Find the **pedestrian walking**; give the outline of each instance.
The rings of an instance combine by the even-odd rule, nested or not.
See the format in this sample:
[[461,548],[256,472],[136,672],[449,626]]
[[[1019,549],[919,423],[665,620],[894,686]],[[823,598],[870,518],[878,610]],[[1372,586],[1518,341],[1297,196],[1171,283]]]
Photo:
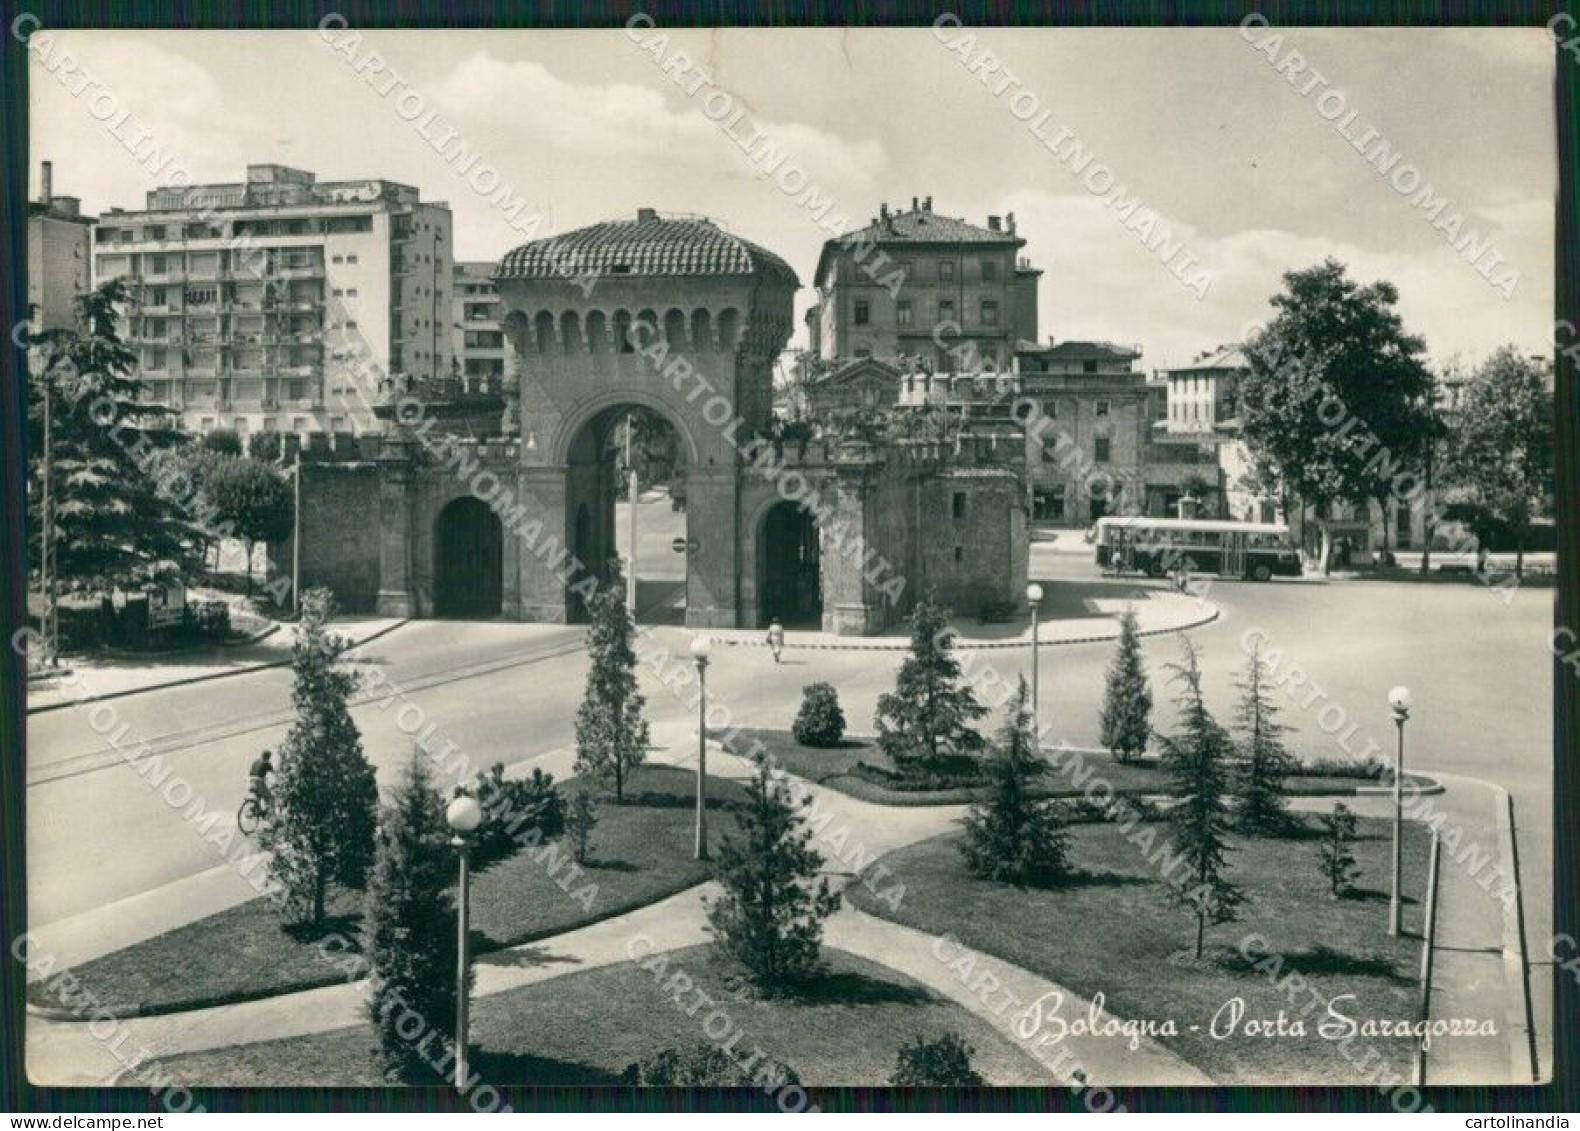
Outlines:
[[774,618],[771,622],[766,639],[776,664],[781,663],[781,655],[784,643],[784,630],[778,618]]

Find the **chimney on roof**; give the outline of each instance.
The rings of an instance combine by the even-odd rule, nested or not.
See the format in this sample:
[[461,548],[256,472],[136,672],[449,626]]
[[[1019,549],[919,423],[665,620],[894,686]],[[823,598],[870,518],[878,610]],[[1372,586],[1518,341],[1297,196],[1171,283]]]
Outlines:
[[915,212],[920,210],[918,197],[913,196],[912,201],[912,211]]
[[1001,217],[997,215],[989,215],[987,219],[989,229],[996,232],[1001,230]]
[[889,215],[888,203],[884,202],[880,204],[880,219],[885,222],[887,222]]
[[1014,212],[1008,212],[1006,218],[1007,228],[1008,232],[1012,235],[1016,233],[1016,222]]
[[41,172],[41,202],[46,206],[51,204],[53,199],[52,184],[52,162],[43,160]]
[[656,221],[658,217],[655,209],[648,207],[642,207],[637,210],[637,222],[642,223]]
[[924,210],[930,212],[932,211],[933,199],[930,195],[924,198],[923,205]]

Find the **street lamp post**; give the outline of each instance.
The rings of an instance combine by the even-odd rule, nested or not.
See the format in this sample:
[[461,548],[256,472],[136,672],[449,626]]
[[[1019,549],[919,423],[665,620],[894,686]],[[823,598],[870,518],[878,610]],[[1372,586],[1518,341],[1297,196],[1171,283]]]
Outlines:
[[469,966],[468,943],[469,921],[469,863],[470,837],[482,822],[483,812],[477,800],[466,794],[460,794],[451,801],[446,810],[446,819],[454,835],[450,844],[458,850],[459,876],[457,909],[458,927],[456,1042],[456,1066],[455,1085],[458,1090],[464,1090],[468,1078],[469,1014],[469,991],[468,982]]
[[1399,936],[1401,927],[1402,813],[1402,783],[1404,752],[1404,728],[1410,712],[1411,696],[1409,688],[1401,685],[1390,690],[1388,697],[1397,730],[1396,756],[1393,779],[1393,796],[1394,810],[1392,856],[1392,878],[1388,932],[1391,936]]
[[1026,598],[1030,609],[1031,623],[1031,705],[1034,728],[1040,725],[1038,711],[1040,682],[1039,677],[1039,621],[1040,603],[1043,598],[1043,591],[1040,585],[1031,582],[1026,589]]
[[709,638],[705,635],[697,635],[691,642],[691,652],[696,665],[699,689],[698,712],[698,760],[696,794],[695,860],[708,860],[706,834],[706,805],[705,788],[706,766],[706,674],[711,646]]

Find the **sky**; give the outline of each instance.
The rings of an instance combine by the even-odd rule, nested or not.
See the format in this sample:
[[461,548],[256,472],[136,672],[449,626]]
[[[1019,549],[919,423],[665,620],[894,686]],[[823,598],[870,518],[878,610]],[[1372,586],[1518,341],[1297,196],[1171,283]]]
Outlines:
[[[39,161],[52,160],[56,193],[81,196],[86,212],[142,208],[145,192],[171,179],[153,174],[107,132],[126,113],[120,136],[145,135],[200,183],[241,181],[246,164],[281,163],[313,171],[323,180],[394,179],[452,204],[457,258],[495,261],[525,238],[402,116],[398,96],[434,115],[429,137],[452,128],[542,220],[541,236],[635,214],[639,207],[706,216],[785,257],[802,279],[797,316],[812,302],[811,277],[826,231],[796,196],[784,193],[704,111],[707,90],[721,90],[746,114],[735,132],[768,136],[855,225],[929,195],[937,212],[983,224],[988,214],[1015,213],[1026,256],[1043,271],[1039,313],[1042,338],[1108,340],[1140,345],[1148,370],[1183,364],[1266,317],[1283,272],[1338,257],[1358,281],[1392,280],[1407,329],[1424,336],[1432,360],[1474,363],[1508,341],[1526,352],[1551,352],[1555,171],[1552,39],[1544,29],[1286,30],[1275,47],[1228,29],[991,29],[953,54],[931,29],[643,31],[579,31],[370,31],[348,46],[345,32],[57,32],[51,52],[69,51],[93,83],[76,97],[33,45],[31,94],[31,188],[37,192]],[[1371,126],[1519,273],[1511,297],[1499,291],[1323,117],[1315,95],[1341,90],[1352,139]],[[1196,293],[1027,128],[1046,112],[1043,137],[1066,128],[1168,229],[1211,281]],[[999,97],[961,62],[990,49],[1018,81]],[[1306,97],[1272,65],[1294,47],[1326,83]],[[713,83],[692,97],[659,66],[680,49]],[[353,66],[376,49],[404,83],[383,97]],[[1036,98],[1037,116],[1021,121],[1007,95],[1023,91]]]

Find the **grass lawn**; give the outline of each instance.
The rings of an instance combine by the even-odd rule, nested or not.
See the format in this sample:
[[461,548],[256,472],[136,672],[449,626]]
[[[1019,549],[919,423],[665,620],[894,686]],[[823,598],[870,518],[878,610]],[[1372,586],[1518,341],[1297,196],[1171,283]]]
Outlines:
[[[744,756],[759,742],[781,768],[794,775],[872,803],[901,806],[959,804],[978,799],[982,788],[962,783],[942,788],[919,788],[902,780],[894,764],[873,738],[847,738],[839,748],[813,748],[798,743],[789,731],[743,728],[726,739],[728,749]],[[1076,797],[1095,780],[1106,781],[1117,795],[1155,795],[1171,791],[1168,773],[1156,757],[1123,764],[1105,752],[1082,753],[1078,764],[1072,756],[1062,756],[1058,767],[1035,791],[1045,797]],[[1308,796],[1354,796],[1357,787],[1381,785],[1377,776],[1359,765],[1349,774],[1330,762],[1310,773],[1298,773],[1285,780],[1288,794]]]
[[[1035,971],[1088,999],[1101,991],[1111,1012],[1127,1020],[1175,1021],[1180,1035],[1159,1038],[1185,1059],[1222,1083],[1353,1084],[1359,1076],[1336,1041],[1316,1035],[1328,1001],[1344,993],[1357,995],[1340,1009],[1351,1017],[1413,1021],[1417,1014],[1421,923],[1430,835],[1419,825],[1406,822],[1404,936],[1395,940],[1386,934],[1391,827],[1386,821],[1360,820],[1355,853],[1361,870],[1354,897],[1334,900],[1318,867],[1314,838],[1235,840],[1229,864],[1247,896],[1239,921],[1208,928],[1208,953],[1201,963],[1193,958],[1195,919],[1189,909],[1170,904],[1145,849],[1129,842],[1112,823],[1070,828],[1071,856],[1083,875],[1062,889],[1026,890],[976,879],[963,866],[958,836],[935,838],[892,853],[880,862],[907,889],[897,914],[856,882],[848,886],[845,896],[864,910],[936,934],[951,934],[967,945]],[[1246,1019],[1300,1018],[1312,995],[1279,988],[1278,979],[1296,972],[1307,979],[1323,1001],[1306,1015],[1308,1036],[1214,1038],[1209,1032],[1214,1014],[1234,997],[1244,999]],[[1361,1063],[1371,1046],[1408,1079],[1415,1042],[1407,1037],[1359,1037],[1350,1053]],[[1241,943],[1252,931],[1264,937],[1255,954],[1283,956],[1278,974],[1253,968],[1237,954]]]
[[[530,848],[474,877],[472,889],[473,946],[479,953],[559,933],[657,901],[706,880],[708,867],[693,860],[695,776],[692,771],[657,766],[639,768],[627,784],[625,805],[603,799],[592,838],[591,863],[573,879],[569,864],[556,869],[547,858],[540,864]],[[359,937],[362,904],[360,893],[337,893],[331,905],[329,922],[320,930],[286,928],[270,900],[258,898],[82,964],[72,971],[103,1008],[120,1013],[162,1013],[270,996],[341,981],[340,971],[324,961],[317,942],[328,934]],[[710,777],[710,805],[727,811],[746,796],[740,784]],[[28,986],[29,1000],[38,1005],[60,1006],[45,980]]]
[[[761,1000],[738,988],[730,968],[701,945],[668,954],[667,977],[680,969],[722,1007],[742,1034],[733,1047],[742,1060],[753,1055],[753,1045],[795,1070],[805,1085],[884,1085],[894,1069],[898,1047],[916,1034],[934,1037],[953,1030],[974,1047],[976,1069],[991,1082],[1053,1083],[1047,1070],[970,1013],[899,974],[840,951],[824,950],[829,972],[822,986],[801,998]],[[621,963],[478,999],[473,1005],[473,1066],[489,1084],[610,1085],[627,1065],[669,1047],[705,1041],[702,1026],[710,1011],[704,1007],[691,1017],[660,987],[660,979],[635,963]],[[217,1087],[379,1085],[372,1027],[361,1026],[328,1033],[175,1056],[161,1064],[178,1081]]]

